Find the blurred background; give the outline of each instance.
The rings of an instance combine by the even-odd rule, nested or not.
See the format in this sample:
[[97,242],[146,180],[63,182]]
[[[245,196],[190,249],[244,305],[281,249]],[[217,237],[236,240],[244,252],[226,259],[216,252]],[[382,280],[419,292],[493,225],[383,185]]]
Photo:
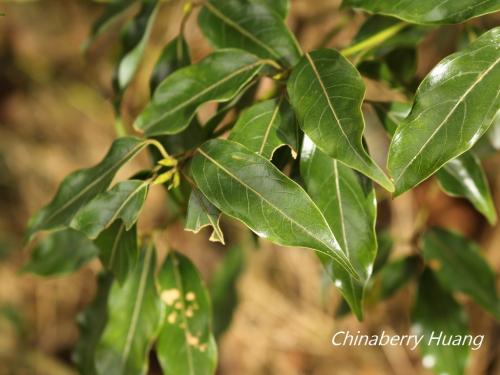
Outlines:
[[[119,21],[84,54],[81,49],[92,24],[103,10],[103,3],[83,0],[41,0],[37,1],[0,1],[0,57],[0,375],[35,374],[45,375],[76,374],[71,362],[71,353],[78,338],[77,315],[93,298],[99,263],[93,262],[71,276],[46,279],[18,272],[31,250],[23,245],[23,231],[29,217],[52,197],[62,178],[72,171],[96,163],[104,154],[115,136],[111,80],[114,62],[118,54]],[[365,348],[333,347],[330,343],[332,332],[346,329],[371,334],[381,332],[404,334],[408,332],[414,285],[403,288],[388,300],[368,309],[365,321],[360,323],[351,315],[334,318],[341,299],[333,289],[325,285],[317,258],[311,251],[278,247],[262,241],[258,249],[249,253],[244,270],[235,286],[239,302],[229,329],[220,337],[220,374],[243,375],[294,374],[429,374],[422,366],[419,354],[402,347]],[[479,242],[490,265],[498,272],[500,268],[500,226],[491,227],[465,200],[451,198],[441,193],[435,181],[431,179],[415,190],[392,201],[381,196],[380,219],[392,234],[395,243],[391,258],[412,252],[412,237],[423,220],[457,230]],[[322,43],[328,47],[341,48],[347,46],[364,18],[363,14],[339,12],[339,0],[293,0],[288,21],[304,49],[309,50]],[[163,46],[177,34],[182,13],[180,1],[169,1],[161,9],[139,72],[123,99],[123,119],[128,126],[147,101],[149,74]],[[228,249],[208,242],[208,230],[196,235],[183,231],[183,223],[177,222],[157,238],[159,249],[176,248],[188,254],[209,282]],[[470,374],[500,374],[500,326],[487,314],[464,298],[470,318],[472,334],[486,334],[485,342],[479,351],[473,352],[468,368]],[[433,31],[419,46],[417,76],[421,78],[444,56],[456,49],[460,26],[446,26]],[[141,230],[147,232],[169,220],[168,208],[164,192],[160,188],[152,190],[139,224]],[[191,17],[185,29],[195,62],[211,50],[196,28],[196,17]],[[500,157],[498,153],[484,161],[496,204],[500,208]],[[368,97],[398,99],[402,95],[387,87],[368,83]],[[149,164],[147,155],[142,155],[121,172],[123,177]],[[225,221],[223,225],[230,241],[240,231],[237,224]],[[387,141],[381,139],[374,156],[382,161]],[[377,133],[368,110],[367,114],[368,132]],[[153,359],[150,373],[159,373]],[[471,22],[496,22],[482,18]]]

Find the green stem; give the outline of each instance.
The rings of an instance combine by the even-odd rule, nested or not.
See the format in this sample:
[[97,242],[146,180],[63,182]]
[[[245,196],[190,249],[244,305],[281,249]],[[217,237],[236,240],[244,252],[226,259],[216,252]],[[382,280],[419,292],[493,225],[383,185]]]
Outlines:
[[404,22],[400,22],[388,28],[383,30],[364,40],[360,42],[348,47],[341,50],[341,53],[346,57],[351,56],[359,52],[367,50],[372,48],[382,43],[388,39],[392,37],[398,33],[403,29],[409,25]]
[[115,120],[114,127],[115,125],[115,130],[117,137],[122,137],[127,135],[127,131],[126,130],[123,122],[121,118],[117,116]]

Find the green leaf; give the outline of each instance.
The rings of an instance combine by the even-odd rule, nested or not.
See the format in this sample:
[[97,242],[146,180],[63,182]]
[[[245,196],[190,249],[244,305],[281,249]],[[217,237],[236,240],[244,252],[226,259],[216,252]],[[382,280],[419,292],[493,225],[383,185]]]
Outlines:
[[120,219],[125,223],[125,229],[128,230],[135,224],[145,201],[149,188],[149,182],[138,180],[130,180],[117,183],[113,188],[96,196],[95,198],[77,212],[71,221],[70,226],[86,234],[89,238],[94,239],[104,230],[110,226],[115,220]]
[[496,289],[496,278],[493,271],[482,256],[479,247],[474,243],[458,234],[439,228],[435,228],[425,233],[422,240],[422,250],[426,261],[434,271],[441,284],[449,290],[455,292],[461,292],[467,294],[486,310],[498,318],[500,317],[500,302]]
[[213,329],[216,339],[229,327],[233,317],[235,309],[238,303],[238,296],[236,286],[238,280],[244,270],[246,261],[244,250],[238,246],[230,248],[217,268],[211,280],[210,287],[210,292],[212,299],[214,315]]
[[287,15],[289,10],[290,3],[289,0],[251,0],[251,2],[263,5],[264,6],[277,13],[280,17],[284,19]]
[[184,256],[176,252],[170,252],[161,269],[159,276],[159,283],[161,291],[161,297],[166,309],[165,320],[162,326],[157,345],[157,355],[165,375],[207,375],[214,374],[217,360],[217,350],[214,338],[211,332],[211,308],[208,294],[200,275],[192,263]]
[[431,272],[428,270],[423,273],[419,282],[417,296],[412,314],[412,333],[418,336],[423,335],[419,347],[421,353],[423,366],[430,369],[436,374],[463,375],[468,357],[470,347],[462,345],[443,345],[435,339],[430,341],[431,337],[438,337],[441,333],[445,342],[459,340],[468,334],[467,319],[466,312],[440,285]]
[[340,247],[325,219],[318,208],[302,188],[282,173],[267,159],[232,141],[215,139],[204,143],[199,149],[193,160],[191,168],[193,177],[198,187],[207,198],[224,213],[241,221],[259,236],[281,245],[310,248],[329,256],[355,277],[359,277],[345,254]]
[[367,294],[367,300],[375,302],[388,298],[394,294],[398,290],[409,282],[413,278],[417,275],[417,271],[420,269],[421,261],[419,256],[415,255],[406,256],[393,261],[383,266],[375,276]]
[[96,296],[90,305],[82,312],[78,316],[78,323],[80,336],[72,356],[78,370],[81,375],[97,375],[94,356],[96,346],[105,328],[107,320],[107,302],[113,279],[110,273],[101,273],[98,278],[98,284]]
[[158,296],[155,284],[155,273],[156,253],[153,243],[148,243],[142,248],[140,260],[132,271],[123,285],[113,284],[108,300],[108,322],[101,338],[96,348],[95,359],[98,374],[115,375],[129,375],[146,374],[148,367],[149,352],[158,333],[163,313],[161,302]]
[[444,191],[453,196],[462,197],[466,198],[473,204],[475,208],[485,216],[492,225],[496,222],[497,216],[486,176],[479,160],[472,152],[466,152],[459,157],[448,162],[436,173],[440,184]]
[[[496,213],[491,194],[482,165],[471,150],[452,160],[447,163],[439,170],[436,175],[441,186],[446,193],[454,196],[463,197],[469,200],[474,206],[480,212],[492,223],[496,222]],[[380,119],[388,134],[392,136],[404,120],[411,108],[409,104],[396,102],[392,103],[372,103]]]
[[500,59],[498,51],[500,43],[500,28],[496,28],[484,34],[465,49],[442,60],[423,81],[417,91],[414,103],[410,114],[397,129],[390,146],[388,162],[388,168],[394,178],[396,189],[396,195],[403,193],[421,182],[437,171],[442,165],[471,148],[491,124],[500,105],[500,97],[497,90],[500,85]]
[[191,61],[189,48],[183,36],[179,35],[173,39],[166,45],[157,61],[150,79],[150,88],[151,92],[154,92],[156,88],[164,79],[175,71],[190,64]]
[[287,85],[291,103],[295,111],[302,129],[323,152],[368,176],[389,191],[394,191],[392,183],[370,157],[363,147],[362,138],[364,127],[364,121],[361,109],[365,88],[361,76],[348,60],[335,50],[321,49],[306,54],[293,70]]
[[374,262],[373,271],[374,274],[378,272],[386,263],[390,256],[394,245],[394,241],[388,232],[384,231],[380,232],[377,232],[377,243],[378,245],[377,254]]
[[37,231],[63,227],[69,225],[76,212],[98,194],[106,190],[110,184],[118,170],[127,162],[148,145],[151,141],[143,140],[133,137],[123,137],[114,141],[112,146],[102,161],[93,167],[76,171],[65,178],[61,184],[58,191],[52,201],[35,215],[31,219],[28,225],[27,236],[30,239]]
[[218,242],[224,244],[224,234],[220,228],[219,223],[221,212],[213,205],[207,199],[198,189],[193,188],[189,200],[187,212],[186,216],[185,229],[194,233],[198,233],[203,227],[212,226],[212,232],[209,241]]
[[68,274],[74,272],[97,255],[98,250],[94,244],[83,234],[71,228],[67,228],[50,232],[35,246],[32,252],[31,258],[22,270],[28,272],[43,276],[59,276]]
[[427,24],[437,24],[460,23],[468,19],[495,12],[500,10],[500,6],[497,0],[484,0],[480,1],[474,0],[460,0],[448,1],[422,0],[418,1],[406,0],[395,1],[391,0],[344,0],[343,4],[349,6],[356,8],[360,8],[369,12],[387,15],[396,17],[412,23]]
[[141,0],[142,6],[138,14],[127,24],[122,32],[122,40],[123,50],[116,69],[115,76],[115,84],[116,90],[119,94],[127,87],[132,80],[141,62],[147,42],[149,38],[156,16],[158,8],[158,0]]
[[136,1],[134,0],[119,0],[108,3],[103,13],[92,25],[90,34],[88,38],[83,45],[83,49],[87,49],[97,37],[103,33],[116,19]]
[[264,59],[278,60],[288,66],[293,66],[300,58],[300,48],[292,33],[288,29],[281,16],[266,5],[261,5],[258,1],[238,0],[210,0],[205,2],[198,19],[198,23],[203,33],[215,48],[237,48],[246,50]]
[[363,317],[363,296],[366,279],[371,275],[377,249],[377,242],[375,233],[376,205],[375,192],[370,180],[350,168],[331,158],[318,149],[309,138],[305,137],[303,142],[300,167],[302,176],[308,192],[325,217],[335,237],[358,273],[363,278],[362,282],[355,280],[327,257],[320,257],[329,275],[359,319]]
[[[479,212],[481,212],[487,218],[490,223],[496,223],[496,213],[488,183],[482,165],[478,159],[474,154],[472,149],[456,158],[449,161],[439,170],[436,175],[441,186],[446,193],[454,196],[463,197],[469,200]],[[411,107],[408,103],[373,103],[375,110],[388,134],[392,136],[410,111]]]
[[298,130],[295,117],[293,111],[287,102],[282,97],[279,99],[273,99],[264,101],[256,104],[243,111],[240,115],[233,129],[230,134],[229,139],[242,144],[251,150],[258,153],[266,158],[271,159],[276,149],[283,145],[289,145],[293,153],[296,155],[298,150]]
[[203,104],[210,101],[223,102],[228,101],[235,97],[262,68],[264,62],[253,55],[239,50],[220,50],[214,52],[198,63],[178,70],[169,76],[158,86],[151,101],[137,119],[134,126],[137,130],[144,131],[148,136],[164,134],[175,134],[186,128],[194,117],[198,108]]
[[94,242],[99,249],[99,258],[106,269],[110,270],[121,284],[125,281],[129,273],[136,265],[138,258],[137,231],[135,225],[128,231],[124,222],[120,220],[116,220],[112,225],[100,233]]

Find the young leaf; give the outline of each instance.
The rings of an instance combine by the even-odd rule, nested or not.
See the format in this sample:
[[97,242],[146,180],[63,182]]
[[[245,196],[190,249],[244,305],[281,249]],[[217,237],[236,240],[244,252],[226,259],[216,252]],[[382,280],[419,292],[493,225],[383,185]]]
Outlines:
[[410,114],[397,129],[390,146],[388,162],[388,167],[394,179],[396,187],[396,195],[403,193],[421,182],[437,171],[445,163],[470,149],[491,124],[500,105],[500,97],[497,90],[500,85],[500,59],[498,51],[500,43],[500,28],[496,28],[484,34],[472,43],[469,47],[442,60],[423,81],[417,91],[414,104]]
[[98,284],[96,296],[91,304],[82,312],[78,316],[78,323],[80,336],[72,356],[78,370],[81,375],[97,375],[94,356],[96,345],[97,345],[106,325],[107,319],[107,303],[109,292],[111,288],[113,277],[108,273],[101,273],[98,278]]
[[95,166],[87,169],[82,169],[71,174],[65,178],[61,184],[57,193],[51,202],[32,217],[28,225],[27,236],[30,239],[37,231],[62,227],[69,225],[73,217],[78,210],[98,194],[106,190],[119,169],[151,142],[133,137],[125,137],[115,140],[109,151],[101,162]]
[[291,103],[295,111],[302,129],[323,152],[368,176],[389,191],[394,191],[392,183],[366,152],[362,143],[362,136],[364,129],[364,121],[361,109],[365,88],[361,76],[348,60],[335,50],[321,49],[306,54],[293,70],[287,85]]
[[217,350],[214,338],[211,332],[211,309],[209,297],[200,275],[192,263],[184,256],[176,252],[170,252],[161,269],[159,276],[159,284],[161,292],[161,297],[166,309],[165,319],[162,326],[157,345],[157,354],[162,368],[165,375],[207,375],[214,374],[217,360]]
[[497,0],[484,0],[480,1],[474,0],[460,0],[435,2],[435,0],[422,0],[418,1],[406,0],[395,1],[391,0],[344,0],[343,4],[375,13],[387,15],[396,17],[412,23],[427,24],[443,24],[464,22],[468,19],[495,12],[500,10],[500,6]]
[[122,37],[123,51],[115,73],[115,81],[116,91],[121,94],[123,90],[127,87],[133,78],[141,62],[145,47],[153,26],[158,7],[158,0],[141,0],[142,5],[141,9],[134,19],[125,26]]
[[124,222],[120,220],[116,220],[110,227],[101,232],[94,242],[99,249],[99,258],[106,269],[110,270],[121,284],[125,281],[129,273],[135,266],[138,259],[137,230],[135,224],[131,229],[127,230]]
[[175,134],[186,128],[194,117],[198,107],[207,102],[212,101],[223,102],[231,100],[261,69],[264,62],[253,55],[239,50],[220,50],[213,53],[198,63],[178,70],[169,76],[158,86],[151,101],[137,119],[134,126],[137,130],[143,131],[148,135]]
[[70,226],[86,234],[89,238],[94,239],[104,230],[108,228],[115,220],[120,219],[124,222],[126,230],[129,230],[135,223],[146,199],[149,187],[149,183],[141,180],[129,180],[117,183],[113,188],[108,191],[99,194],[91,201],[77,212],[71,221]]
[[[472,203],[474,207],[486,217],[490,223],[496,223],[496,213],[488,183],[482,166],[478,158],[474,155],[473,150],[469,150],[458,157],[447,162],[436,174],[440,185],[447,194],[466,198]],[[392,103],[373,103],[375,110],[387,132],[391,136],[395,133],[397,128],[405,119],[411,108],[409,104],[396,102]]]
[[[308,192],[325,217],[335,237],[358,273],[365,280],[370,276],[375,258],[377,248],[377,244],[375,232],[376,206],[375,192],[370,180],[362,175],[328,156],[318,149],[309,138],[305,137],[303,142],[300,167],[302,176]],[[335,266],[329,259],[322,257],[323,263],[328,273],[359,319],[363,317],[363,293],[365,284],[354,281],[349,274],[336,272]]]
[[431,267],[442,285],[452,292],[461,292],[466,294],[473,298],[477,303],[496,317],[500,317],[500,301],[496,289],[496,279],[493,271],[481,255],[480,248],[474,243],[458,234],[439,228],[434,228],[423,235],[422,249],[425,260]]
[[330,257],[354,277],[359,278],[351,263],[339,245],[320,210],[301,187],[282,173],[267,159],[232,141],[215,139],[204,143],[198,150],[191,167],[193,177],[198,187],[207,198],[224,213],[241,221],[259,236],[281,245],[311,248]]
[[250,0],[250,1],[267,7],[271,10],[277,13],[281,18],[285,19],[288,13],[289,8],[290,4],[289,0]]
[[246,259],[244,249],[237,247],[232,247],[225,255],[221,263],[217,268],[211,280],[210,287],[210,293],[212,300],[214,315],[213,313],[214,320],[213,329],[215,337],[218,338],[229,326],[232,320],[235,309],[238,303],[238,297],[236,288],[236,284],[245,267]]
[[[416,299],[412,314],[412,334],[423,335],[419,348],[421,353],[423,366],[430,369],[436,374],[463,375],[469,352],[469,347],[464,345],[444,345],[435,338],[441,335],[441,340],[454,340],[458,341],[468,334],[466,311],[443,289],[430,271],[426,270],[420,278]],[[431,337],[435,339],[430,341]]]
[[470,151],[463,154],[459,157],[448,162],[436,173],[441,186],[445,192],[453,196],[464,197],[468,199],[476,208],[480,212],[487,218],[491,225],[497,221],[497,216],[486,176],[479,159]]
[[266,158],[271,159],[275,150],[284,144],[289,145],[293,152],[296,154],[298,150],[298,131],[295,117],[293,111],[284,98],[264,101],[254,105],[243,111],[230,134],[229,139],[242,144],[251,150],[258,153]]
[[187,212],[186,216],[185,229],[194,233],[198,233],[203,228],[207,226],[212,226],[212,232],[210,237],[210,241],[224,243],[224,235],[219,225],[219,221],[221,213],[215,206],[211,204],[203,194],[197,189],[193,187],[189,200]]
[[155,262],[156,253],[153,243],[147,243],[142,250],[140,260],[127,278],[123,285],[113,284],[108,300],[108,322],[97,346],[95,355],[96,367],[99,374],[116,375],[126,375],[146,374],[148,366],[149,352],[158,333],[163,313],[161,302],[157,294],[155,283]]
[[94,244],[83,234],[71,228],[67,228],[50,232],[34,247],[31,258],[22,270],[28,272],[43,276],[59,276],[68,274],[74,272],[97,255],[98,250]]
[[190,57],[189,47],[186,42],[183,36],[179,35],[172,40],[166,45],[157,61],[150,79],[150,91],[153,93],[158,85],[168,76],[178,69],[189,65],[191,60]]
[[238,0],[207,0],[199,13],[198,23],[203,33],[215,48],[237,48],[246,50],[264,59],[278,60],[288,66],[293,66],[300,58],[300,48],[292,33],[288,29],[281,16],[270,8],[269,5],[261,5],[258,1]]

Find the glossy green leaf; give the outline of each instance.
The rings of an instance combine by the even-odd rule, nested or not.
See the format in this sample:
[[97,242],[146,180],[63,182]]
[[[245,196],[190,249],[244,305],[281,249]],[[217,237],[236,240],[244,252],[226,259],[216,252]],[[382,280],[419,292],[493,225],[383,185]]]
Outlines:
[[109,190],[98,195],[86,205],[79,210],[72,219],[70,226],[86,234],[89,238],[94,239],[104,230],[110,226],[115,220],[120,219],[125,223],[125,229],[129,230],[136,222],[143,206],[149,189],[149,182],[138,180],[129,180],[117,183],[114,187]]
[[213,325],[214,336],[217,338],[230,326],[238,301],[238,297],[236,284],[244,270],[246,261],[244,250],[238,246],[230,248],[217,268],[210,282],[210,292],[214,312],[213,316],[214,320]]
[[29,272],[44,276],[59,276],[68,274],[77,270],[83,265],[96,256],[98,251],[95,245],[83,234],[71,228],[67,228],[50,232],[34,247],[31,257],[27,264],[21,269],[25,272]]
[[73,353],[73,358],[78,370],[81,375],[97,375],[94,356],[96,347],[107,323],[107,304],[109,292],[111,288],[113,279],[110,273],[101,273],[98,278],[98,284],[96,296],[89,306],[78,315],[78,323],[80,336]]
[[[427,270],[422,274],[419,284],[415,303],[412,314],[412,334],[423,337],[420,342],[419,347],[422,358],[423,367],[430,369],[436,374],[463,375],[469,352],[469,347],[462,345],[452,345],[452,343],[459,344],[463,337],[468,335],[467,318],[465,311],[440,285],[431,272]],[[432,337],[438,337],[442,335],[440,343],[436,338],[430,341]],[[442,341],[451,343],[443,346]]]
[[345,254],[341,249],[322,213],[303,189],[297,184],[282,173],[267,159],[232,141],[215,139],[207,142],[201,146],[193,160],[191,168],[193,177],[198,187],[207,198],[224,213],[241,221],[259,236],[281,245],[311,248],[330,257],[355,277],[359,277]]
[[217,360],[217,350],[214,338],[211,332],[211,307],[209,297],[201,276],[192,263],[184,256],[176,252],[170,252],[167,257],[161,269],[159,276],[159,284],[161,292],[161,299],[165,305],[166,313],[157,344],[157,355],[165,375],[207,375],[214,374]]
[[246,50],[262,58],[277,60],[292,67],[300,57],[300,48],[292,33],[288,29],[281,16],[266,5],[259,4],[259,1],[237,0],[210,0],[205,2],[198,19],[198,23],[203,33],[215,48],[237,48]]
[[445,192],[453,196],[464,197],[468,199],[476,208],[480,212],[487,218],[490,224],[494,224],[497,219],[495,208],[487,180],[481,164],[478,158],[471,152],[467,152],[459,157],[448,162],[437,173],[438,180]]
[[98,194],[106,190],[113,179],[116,173],[121,167],[149,144],[151,142],[132,137],[124,137],[115,140],[109,151],[101,162],[95,166],[87,169],[82,169],[75,172],[66,177],[61,184],[57,193],[51,202],[32,217],[28,225],[27,236],[29,239],[38,231],[68,226],[76,212]]
[[254,3],[260,4],[267,7],[278,14],[279,14],[280,17],[284,19],[287,15],[289,10],[290,2],[289,0],[249,0]]
[[[463,197],[469,200],[479,212],[480,212],[492,223],[496,222],[496,213],[488,183],[484,171],[480,162],[474,154],[472,150],[470,150],[456,158],[449,161],[439,170],[436,175],[441,186],[446,193],[454,196]],[[389,135],[393,135],[409,113],[411,108],[409,104],[396,102],[394,103],[372,103],[382,123]]]
[[392,16],[402,19],[408,22],[424,24],[437,24],[460,23],[468,19],[495,12],[500,10],[500,4],[495,0],[463,0],[445,1],[423,0],[419,1],[405,0],[396,1],[390,0],[344,0],[343,4],[349,6],[362,9],[370,12]]
[[158,0],[141,0],[142,5],[139,12],[125,27],[122,33],[122,40],[123,50],[116,69],[115,76],[115,84],[117,92],[121,93],[129,84],[135,75],[142,60],[143,54],[155,20],[158,7]]
[[151,101],[137,119],[134,125],[136,129],[143,131],[148,135],[175,134],[186,128],[194,117],[199,106],[210,101],[224,102],[230,100],[237,95],[260,70],[264,63],[255,56],[239,50],[220,50],[213,53],[198,63],[181,69],[168,76],[157,88]]
[[126,228],[126,224],[120,220],[116,220],[110,227],[101,232],[94,242],[99,249],[99,258],[106,269],[110,270],[120,283],[124,282],[129,274],[130,270],[134,269],[138,259],[137,231],[135,226],[128,230]]
[[135,375],[147,373],[149,357],[149,352],[158,333],[163,315],[162,305],[155,286],[155,274],[156,252],[153,244],[149,243],[142,248],[140,259],[135,268],[129,274],[125,282],[121,287],[118,283],[113,284],[108,300],[108,322],[96,349],[95,357],[97,373],[108,375]]
[[433,174],[447,162],[471,148],[491,124],[500,105],[500,97],[497,92],[500,82],[499,48],[500,44],[500,27],[486,33],[469,45],[469,47],[442,60],[423,81],[417,91],[414,104],[409,115],[398,128],[392,140],[389,152],[388,167],[395,181],[397,195],[407,191]]
[[355,280],[330,259],[326,257],[321,257],[324,266],[337,287],[360,320],[363,315],[363,294],[366,280],[371,274],[377,249],[377,244],[375,232],[376,208],[375,193],[371,181],[362,175],[320,151],[309,138],[305,136],[302,147],[300,170],[308,192],[325,217],[335,237],[339,242],[353,266],[363,278],[361,282]]
[[397,259],[383,266],[374,278],[371,286],[370,286],[367,299],[371,301],[376,302],[388,298],[405,285],[413,278],[416,276],[421,264],[420,256],[412,255]]
[[208,226],[212,226],[212,232],[209,240],[215,242],[220,242],[224,245],[224,236],[222,231],[220,228],[219,223],[221,212],[213,205],[208,200],[198,189],[193,188],[189,200],[187,212],[186,216],[185,229],[192,232],[197,233],[203,228]]
[[323,152],[368,176],[389,191],[394,191],[392,183],[370,157],[364,148],[362,142],[364,123],[361,106],[365,91],[364,84],[360,75],[350,62],[335,50],[321,49],[306,54],[293,70],[288,83],[288,91],[291,103],[295,111],[302,129]]
[[500,301],[496,289],[496,278],[494,273],[481,254],[480,248],[474,243],[458,234],[439,228],[435,228],[424,234],[422,242],[422,249],[426,262],[430,264],[441,284],[449,290],[455,292],[461,292],[468,295],[472,298],[480,305],[496,317],[500,317]]
[[173,39],[166,45],[157,61],[150,79],[150,89],[152,93],[156,88],[164,79],[175,71],[190,64],[191,61],[189,48],[183,36],[179,35]]
[[284,98],[264,101],[256,104],[243,111],[240,115],[233,129],[230,134],[229,139],[242,144],[251,150],[258,153],[266,158],[271,159],[276,149],[283,145],[289,145],[294,153],[296,154],[298,150],[298,130],[295,117],[293,111]]
[[83,48],[87,49],[94,40],[100,35],[128,8],[137,0],[116,0],[118,1],[109,2],[106,7],[103,13],[92,25],[90,34],[87,40],[83,43]]

